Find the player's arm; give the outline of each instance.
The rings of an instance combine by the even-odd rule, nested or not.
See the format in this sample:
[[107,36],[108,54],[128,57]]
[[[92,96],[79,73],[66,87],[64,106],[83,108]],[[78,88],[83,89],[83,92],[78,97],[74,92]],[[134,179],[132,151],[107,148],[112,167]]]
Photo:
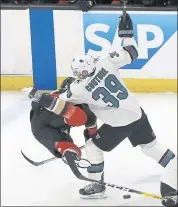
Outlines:
[[83,82],[81,81],[77,81],[79,80],[75,81],[71,83],[69,88],[63,93],[60,96],[60,97],[62,100],[69,101],[76,104],[81,104],[81,102],[82,104],[81,99],[83,99]]
[[64,119],[66,123],[67,124],[71,126],[80,126],[85,124],[87,120],[87,116],[85,112],[79,107],[72,104],[71,102],[65,101],[59,97],[61,96],[56,96],[56,94],[47,94],[43,93],[39,100],[36,100],[41,107],[42,108],[44,108],[64,118]]
[[79,107],[73,104],[79,104],[81,103],[82,91],[82,84],[81,84],[78,82],[75,81],[68,84],[67,90],[58,96],[56,98],[54,93],[50,95],[54,97],[49,99],[51,99],[50,103],[46,108],[51,111],[58,115],[65,117],[66,123],[73,126],[80,126],[85,124],[87,120],[87,116],[85,112]]
[[133,24],[129,14],[126,13],[126,18],[124,21],[124,17],[125,16],[121,15],[119,24],[118,35],[123,41],[123,46],[121,50],[117,52],[115,51],[111,53],[108,54],[108,58],[110,62],[114,64],[119,68],[127,64],[129,64],[136,60],[138,56],[138,50],[136,42],[134,38],[133,37],[134,34],[133,29]]
[[[30,99],[32,99],[32,105],[37,105],[38,108],[44,108],[64,118],[65,123],[71,126],[80,126],[85,124],[87,120],[87,116],[85,112],[79,107],[74,105],[70,102],[66,101],[63,99],[61,99],[60,95],[61,95],[59,90],[55,91],[52,93],[51,94],[47,93],[43,93],[35,89],[32,90],[34,92],[32,93],[31,94],[31,88],[27,88],[23,89],[23,92],[27,94]],[[65,94],[65,92],[62,93]],[[67,92],[66,95],[67,97]]]

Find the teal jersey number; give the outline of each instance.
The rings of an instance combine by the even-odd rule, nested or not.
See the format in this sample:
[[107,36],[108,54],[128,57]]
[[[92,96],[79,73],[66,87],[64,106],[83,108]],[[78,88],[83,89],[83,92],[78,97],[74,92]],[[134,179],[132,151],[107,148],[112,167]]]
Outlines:
[[107,106],[118,108],[119,108],[119,100],[122,100],[127,99],[128,95],[128,91],[127,90],[120,82],[115,75],[111,74],[107,76],[105,80],[105,87],[98,87],[92,94],[92,98],[96,101],[97,101],[101,98],[105,103],[109,103]]

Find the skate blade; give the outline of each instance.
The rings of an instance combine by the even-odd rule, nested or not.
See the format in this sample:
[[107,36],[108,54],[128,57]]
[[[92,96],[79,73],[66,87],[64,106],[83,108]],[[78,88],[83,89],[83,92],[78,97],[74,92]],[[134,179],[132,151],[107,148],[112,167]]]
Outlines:
[[107,198],[107,194],[104,192],[100,193],[98,193],[91,195],[80,195],[80,198],[83,199],[102,199]]

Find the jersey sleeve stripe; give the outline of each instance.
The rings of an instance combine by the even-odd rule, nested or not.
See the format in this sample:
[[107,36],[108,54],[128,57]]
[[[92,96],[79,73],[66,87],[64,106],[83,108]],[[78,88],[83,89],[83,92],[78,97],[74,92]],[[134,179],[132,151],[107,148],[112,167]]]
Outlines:
[[138,57],[138,51],[137,50],[134,46],[130,45],[132,46],[127,46],[123,47],[124,50],[128,52],[131,58],[132,62]]

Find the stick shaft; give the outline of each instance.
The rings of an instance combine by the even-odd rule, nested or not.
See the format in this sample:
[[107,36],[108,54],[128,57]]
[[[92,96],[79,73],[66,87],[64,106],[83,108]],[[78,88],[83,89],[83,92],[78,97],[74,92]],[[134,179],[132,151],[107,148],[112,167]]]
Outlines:
[[[50,162],[59,159],[57,157],[53,157],[42,161],[37,162],[32,160],[26,156],[23,152],[22,150],[21,153],[23,157],[24,157],[26,161],[27,161],[31,164],[35,166],[41,166],[42,165]],[[81,150],[85,148],[85,145],[84,145],[80,147]]]

